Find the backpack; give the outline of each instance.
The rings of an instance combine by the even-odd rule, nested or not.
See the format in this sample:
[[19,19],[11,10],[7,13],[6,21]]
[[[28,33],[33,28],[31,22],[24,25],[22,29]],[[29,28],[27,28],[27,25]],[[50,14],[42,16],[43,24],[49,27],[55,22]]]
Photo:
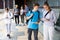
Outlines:
[[9,11],[10,18],[13,19],[14,17],[12,13],[10,12]]
[[[33,16],[25,22],[27,23],[25,24],[28,24],[29,20],[33,18]],[[38,11],[37,10],[38,14],[38,18],[40,18],[39,15],[40,17],[40,12]],[[30,13],[33,13],[31,9]]]

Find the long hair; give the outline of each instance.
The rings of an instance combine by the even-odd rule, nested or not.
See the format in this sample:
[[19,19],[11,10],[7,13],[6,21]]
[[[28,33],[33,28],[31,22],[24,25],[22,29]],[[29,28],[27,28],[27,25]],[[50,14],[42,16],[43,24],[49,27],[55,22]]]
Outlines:
[[47,5],[49,9],[50,11],[51,9],[51,8],[46,0],[44,3],[44,5]]
[[5,9],[8,13],[9,9],[9,8],[5,8]]

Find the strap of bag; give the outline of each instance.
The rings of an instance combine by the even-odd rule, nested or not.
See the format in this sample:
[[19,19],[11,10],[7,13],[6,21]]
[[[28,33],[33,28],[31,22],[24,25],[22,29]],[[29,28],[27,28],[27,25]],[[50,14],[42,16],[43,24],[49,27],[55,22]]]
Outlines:
[[[38,14],[38,19],[40,15],[40,14],[39,10],[38,12],[37,10]],[[33,13],[31,9],[30,13]],[[32,17],[33,17],[33,16],[32,15]]]
[[37,10],[38,14],[38,23],[40,20],[40,12],[38,11]]
[[47,16],[50,11],[51,13],[51,9],[45,14],[44,18]]
[[[33,13],[31,9],[30,13]],[[32,16],[30,19],[32,19],[34,17]]]
[[[39,15],[40,17],[40,12],[38,11],[37,10],[38,14],[38,19],[40,18]],[[31,9],[30,13],[33,13]],[[32,15],[32,17],[30,19],[34,17]]]

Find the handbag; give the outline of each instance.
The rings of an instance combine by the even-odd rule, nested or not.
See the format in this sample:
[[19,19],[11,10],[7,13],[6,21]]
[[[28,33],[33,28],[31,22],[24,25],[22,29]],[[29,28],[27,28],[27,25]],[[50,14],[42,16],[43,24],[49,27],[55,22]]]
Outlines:
[[10,11],[9,14],[12,20],[13,18],[14,20],[14,17],[12,13]]

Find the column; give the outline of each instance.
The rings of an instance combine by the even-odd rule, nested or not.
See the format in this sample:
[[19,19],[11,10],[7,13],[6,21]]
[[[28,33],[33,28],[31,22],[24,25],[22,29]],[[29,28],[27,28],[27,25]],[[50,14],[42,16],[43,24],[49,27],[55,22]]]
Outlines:
[[3,0],[3,9],[5,9],[5,0]]
[[24,0],[24,4],[26,4],[26,0]]
[[9,9],[9,0],[7,0],[7,6]]
[[13,10],[15,7],[15,0],[13,0]]

